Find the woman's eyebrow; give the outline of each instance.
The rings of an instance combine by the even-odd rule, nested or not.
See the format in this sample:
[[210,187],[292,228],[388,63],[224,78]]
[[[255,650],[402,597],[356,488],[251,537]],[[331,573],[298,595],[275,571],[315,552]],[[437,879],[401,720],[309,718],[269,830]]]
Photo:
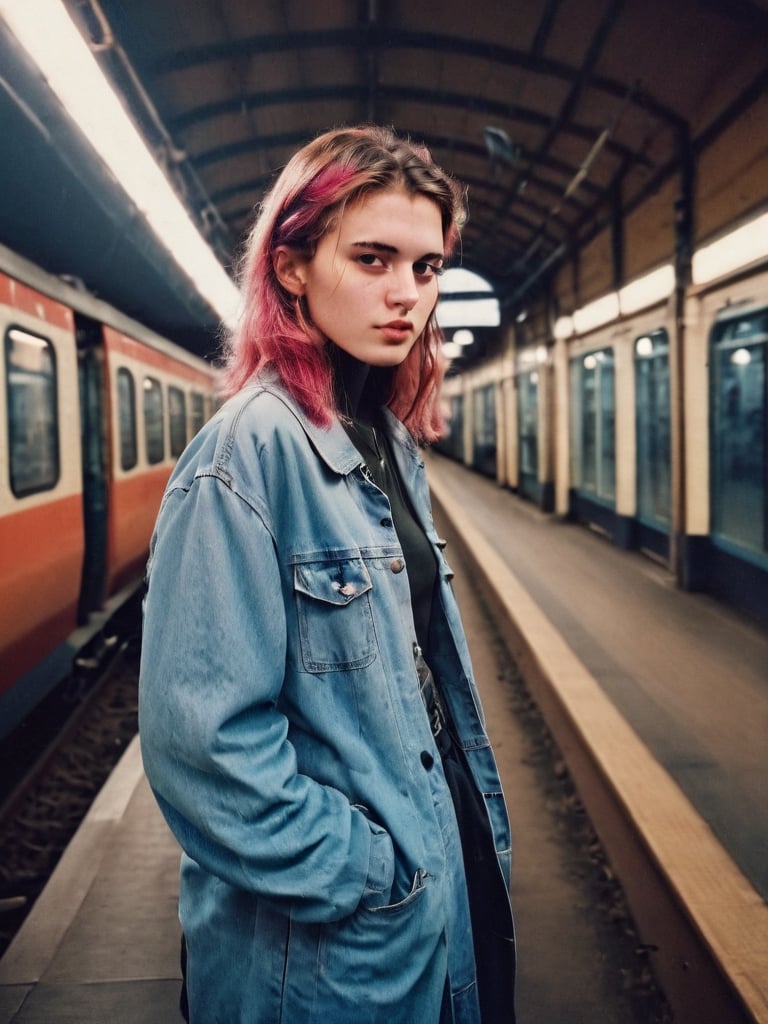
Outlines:
[[370,241],[360,241],[352,243],[352,248],[366,249],[396,254],[399,252],[398,248],[395,246],[379,242]]
[[[371,241],[360,241],[351,243],[351,248],[357,248],[398,255],[400,251],[397,247],[386,243]],[[440,252],[422,254],[420,261],[444,260],[444,254]]]

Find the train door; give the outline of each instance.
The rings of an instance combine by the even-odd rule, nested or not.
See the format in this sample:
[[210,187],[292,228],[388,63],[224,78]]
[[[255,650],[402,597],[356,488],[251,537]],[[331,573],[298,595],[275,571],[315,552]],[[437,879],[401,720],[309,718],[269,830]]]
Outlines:
[[532,370],[518,375],[518,425],[519,447],[519,466],[518,485],[520,493],[538,502],[540,497],[538,449],[539,445],[538,430],[538,370]]
[[497,453],[495,384],[491,383],[475,391],[473,407],[474,413],[474,439],[472,464],[474,468],[485,475],[495,478],[497,473]]
[[665,558],[669,556],[669,536],[671,516],[671,458],[669,336],[663,328],[636,339],[634,349],[636,405],[636,477],[638,545]]
[[450,395],[449,406],[446,418],[446,431],[439,444],[440,450],[459,461],[464,461],[464,433],[463,410],[463,396],[459,394]]
[[616,486],[616,443],[615,362],[613,349],[607,348],[577,357],[571,361],[571,478],[572,482],[571,511],[579,518],[603,528],[615,537],[617,530],[615,510]]
[[766,361],[768,346],[768,308],[720,318],[714,325],[711,336],[712,436],[711,489],[712,533],[714,542],[726,549],[735,549],[768,570],[768,445],[765,434],[768,430]]
[[86,620],[89,613],[100,608],[105,598],[107,554],[107,447],[104,376],[104,362],[101,324],[86,317],[76,314],[76,329],[78,354],[83,480],[83,504],[85,543],[79,616],[81,622]]

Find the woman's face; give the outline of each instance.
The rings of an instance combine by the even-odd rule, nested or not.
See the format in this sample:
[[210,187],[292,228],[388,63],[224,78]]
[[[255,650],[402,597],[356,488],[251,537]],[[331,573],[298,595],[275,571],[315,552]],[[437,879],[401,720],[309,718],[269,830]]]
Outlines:
[[297,262],[296,273],[300,280],[312,323],[337,346],[363,362],[379,367],[396,366],[404,360],[425,326],[438,298],[437,277],[443,264],[443,238],[440,208],[431,198],[397,189],[375,192],[348,206],[337,224],[322,237],[312,258]]

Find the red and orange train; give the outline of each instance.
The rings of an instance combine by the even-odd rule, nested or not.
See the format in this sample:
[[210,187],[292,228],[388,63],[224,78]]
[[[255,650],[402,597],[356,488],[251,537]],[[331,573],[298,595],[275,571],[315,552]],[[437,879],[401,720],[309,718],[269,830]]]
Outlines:
[[142,578],[152,526],[170,469],[189,439],[209,417],[215,401],[215,371],[213,367],[75,287],[49,274],[0,246],[0,329],[4,338],[0,366],[0,738],[8,734],[68,671],[75,653],[105,617],[129,595]]

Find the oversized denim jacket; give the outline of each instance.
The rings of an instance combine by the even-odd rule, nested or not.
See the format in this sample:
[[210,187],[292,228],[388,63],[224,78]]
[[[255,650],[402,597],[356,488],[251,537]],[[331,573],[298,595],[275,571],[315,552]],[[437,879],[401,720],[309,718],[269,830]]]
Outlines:
[[[275,381],[264,380],[231,399],[191,443],[170,478],[153,537],[148,573],[140,694],[140,732],[146,773],[163,813],[182,847],[180,918],[190,951],[189,984],[194,1024],[319,1024],[436,1024],[448,1021],[478,1024],[479,1016],[466,889],[456,819],[417,683],[409,585],[387,498],[367,477],[361,458],[338,422],[328,429],[314,427]],[[408,431],[391,415],[386,423],[401,475],[439,565],[439,591],[432,617],[431,662],[488,812],[505,884],[511,868],[509,827],[495,763],[488,741],[446,562],[432,520],[424,464]],[[451,999],[442,999],[447,976]]]

